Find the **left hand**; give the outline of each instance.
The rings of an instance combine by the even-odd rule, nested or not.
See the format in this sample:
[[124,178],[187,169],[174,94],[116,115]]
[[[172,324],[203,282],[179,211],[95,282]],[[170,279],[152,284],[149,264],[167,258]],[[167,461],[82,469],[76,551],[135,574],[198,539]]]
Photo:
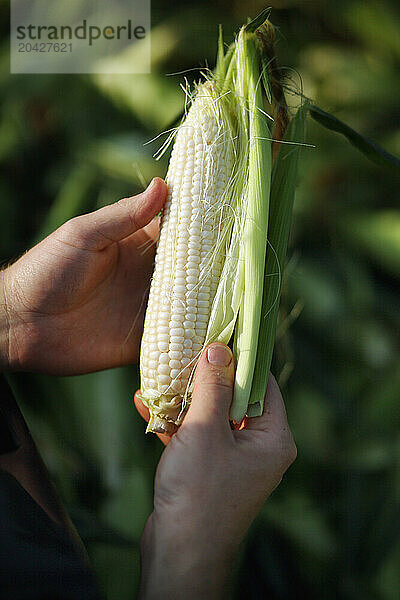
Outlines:
[[[154,489],[154,509],[147,522],[141,540],[142,560],[141,589],[138,598],[155,600],[163,598],[186,599],[189,591],[191,600],[226,598],[226,584],[237,549],[249,526],[296,456],[296,448],[288,423],[284,403],[276,381],[270,376],[265,397],[263,414],[259,417],[248,418],[243,429],[232,430],[228,421],[234,383],[234,367],[231,350],[219,343],[213,343],[203,352],[196,369],[191,403],[179,429],[170,439],[157,468]],[[148,420],[148,412],[136,394],[135,404],[142,416]],[[160,434],[162,441],[167,442],[167,437]]]
[[71,219],[25,254],[15,263],[1,272],[0,289],[1,302],[0,329],[0,367],[21,370],[29,370],[61,375],[79,374],[137,362],[147,296],[153,267],[155,244],[159,230],[159,220],[152,220],[166,202],[167,190],[164,180],[156,178],[144,192],[135,197],[127,198],[88,214]]

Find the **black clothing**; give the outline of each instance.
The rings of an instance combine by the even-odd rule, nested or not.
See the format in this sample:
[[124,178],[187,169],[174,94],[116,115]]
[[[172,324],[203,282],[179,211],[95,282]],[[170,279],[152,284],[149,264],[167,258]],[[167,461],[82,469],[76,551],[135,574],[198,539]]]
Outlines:
[[0,376],[0,600],[100,600],[100,595],[87,562],[87,557],[75,530],[60,502],[51,484],[45,467],[41,460],[11,391],[4,377]]

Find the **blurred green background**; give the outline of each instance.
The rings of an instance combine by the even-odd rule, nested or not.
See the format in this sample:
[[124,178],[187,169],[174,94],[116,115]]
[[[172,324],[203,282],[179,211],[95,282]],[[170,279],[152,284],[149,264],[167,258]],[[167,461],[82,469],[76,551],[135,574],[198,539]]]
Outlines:
[[[251,528],[231,575],[235,598],[397,600],[400,589],[399,501],[400,497],[400,313],[399,309],[400,237],[399,177],[370,163],[342,137],[308,121],[307,141],[317,147],[303,149],[274,367],[282,385],[290,421],[299,450],[298,458]],[[0,95],[0,258],[4,262],[14,258],[65,220],[141,190],[153,175],[165,175],[166,161],[151,158],[158,144],[142,145],[169,125],[182,108],[184,95],[179,87],[184,76],[167,74],[207,64],[213,67],[218,23],[223,23],[227,42],[242,23],[265,7],[265,2],[232,0],[152,2],[152,74],[135,76],[9,75],[9,13],[8,2],[0,0]],[[157,438],[144,435],[144,425],[132,406],[132,395],[137,387],[137,366],[84,376],[60,378],[19,374],[12,379],[24,413],[59,490],[87,546],[99,582],[110,600],[135,598],[139,575],[139,536],[152,507],[153,476],[162,448]],[[281,0],[268,3],[273,7],[271,19],[280,29],[277,50],[281,64],[287,66],[288,83],[391,152],[400,156],[400,9],[396,0],[364,1]],[[186,74],[190,82],[198,73],[191,71]]]

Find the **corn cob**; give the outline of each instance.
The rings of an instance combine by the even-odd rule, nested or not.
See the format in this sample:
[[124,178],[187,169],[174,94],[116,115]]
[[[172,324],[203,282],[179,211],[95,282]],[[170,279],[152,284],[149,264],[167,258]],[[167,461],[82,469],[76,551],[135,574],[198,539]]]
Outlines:
[[155,269],[150,291],[142,344],[141,363],[141,386],[142,398],[152,402],[153,419],[148,427],[169,431],[174,428],[169,423],[179,423],[183,397],[187,388],[192,368],[204,344],[211,308],[223,267],[223,254],[215,251],[225,215],[228,183],[233,166],[233,145],[229,124],[220,111],[216,87],[211,81],[198,87],[197,96],[190,109],[184,124],[178,130],[166,179],[169,192],[163,212]]
[[[168,198],[163,211],[154,274],[151,285],[141,350],[141,399],[151,412],[147,431],[173,433],[181,422],[190,401],[194,370],[202,350],[211,341],[229,342],[234,335],[233,346],[236,368],[234,397],[230,417],[239,422],[245,414],[260,415],[272,353],[281,280],[272,288],[276,257],[279,269],[285,255],[297,167],[297,152],[286,155],[273,151],[273,135],[283,136],[287,121],[286,107],[279,81],[273,50],[273,26],[261,16],[242,28],[236,41],[225,55],[221,34],[215,74],[197,87],[193,102],[184,121],[177,130],[166,181],[169,189]],[[278,196],[274,191],[269,206],[273,155],[277,156],[274,173],[279,161],[279,174],[288,169],[291,179],[280,184]],[[266,255],[268,223],[271,212],[272,238],[279,252]],[[268,76],[269,65],[273,65],[274,75]],[[275,128],[272,133],[269,123],[274,120]]]

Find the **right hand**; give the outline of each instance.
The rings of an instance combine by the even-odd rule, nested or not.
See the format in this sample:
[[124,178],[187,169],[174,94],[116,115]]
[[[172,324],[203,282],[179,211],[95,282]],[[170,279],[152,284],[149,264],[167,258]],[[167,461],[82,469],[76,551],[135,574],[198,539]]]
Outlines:
[[[142,539],[143,564],[142,579],[142,598],[186,598],[189,589],[191,598],[218,598],[222,591],[227,574],[235,553],[249,526],[296,456],[296,447],[288,425],[284,403],[275,379],[270,375],[262,416],[248,419],[244,429],[232,430],[229,421],[229,412],[233,392],[234,368],[231,350],[222,344],[212,344],[203,353],[196,370],[192,402],[182,424],[165,449],[157,469],[155,484],[154,509],[146,525]],[[136,395],[135,403],[140,413],[148,419],[146,410]],[[169,438],[159,435],[165,443]]]
[[15,263],[0,272],[0,369],[37,371],[57,375],[71,375],[90,372],[137,362],[145,310],[145,304],[154,264],[155,244],[159,231],[159,219],[154,219],[165,203],[167,196],[167,186],[163,180],[155,178],[147,190],[136,196],[126,198],[88,214],[71,219],[26,253]]

